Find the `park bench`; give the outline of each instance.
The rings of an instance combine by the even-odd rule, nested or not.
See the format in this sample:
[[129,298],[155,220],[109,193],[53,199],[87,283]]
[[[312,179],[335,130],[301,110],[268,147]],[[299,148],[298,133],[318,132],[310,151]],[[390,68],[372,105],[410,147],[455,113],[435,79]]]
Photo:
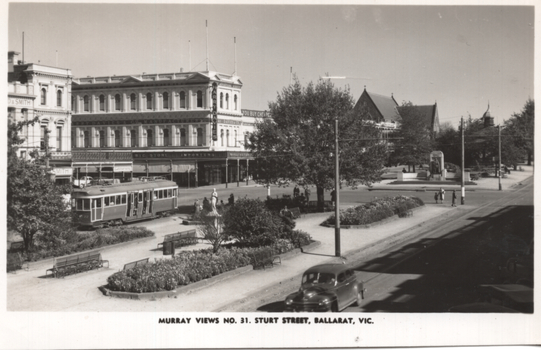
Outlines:
[[294,208],[287,209],[291,212],[291,213],[294,219],[300,218],[301,217],[301,213],[300,208],[296,207]]
[[149,257],[142,259],[128,263],[124,265],[123,270],[128,270],[136,267],[145,265],[149,263]]
[[270,250],[266,250],[257,255],[253,253],[252,254],[254,261],[254,269],[256,268],[263,267],[265,270],[267,266],[272,267],[274,266],[275,262],[277,262],[281,264],[281,258],[280,256],[275,254],[271,251]]
[[109,268],[109,261],[102,259],[100,251],[92,251],[61,257],[55,258],[53,268],[46,270],[46,276],[50,271],[54,277],[63,277],[75,273],[100,268],[106,262]]
[[164,242],[158,243],[157,248],[164,245],[165,243],[173,241],[176,246],[184,246],[197,244],[198,240],[197,234],[195,229],[191,229],[193,230],[184,231],[176,233],[164,235]]

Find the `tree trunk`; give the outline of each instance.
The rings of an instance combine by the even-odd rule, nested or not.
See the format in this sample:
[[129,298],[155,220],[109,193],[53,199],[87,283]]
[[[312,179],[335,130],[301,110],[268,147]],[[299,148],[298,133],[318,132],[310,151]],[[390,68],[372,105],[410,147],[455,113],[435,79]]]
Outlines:
[[528,151],[528,158],[527,165],[530,166],[531,166],[532,158],[532,153],[529,149]]
[[320,212],[324,212],[324,188],[319,186],[316,186],[317,196],[317,211]]
[[415,164],[412,165],[413,169],[413,173],[417,172],[416,171]]

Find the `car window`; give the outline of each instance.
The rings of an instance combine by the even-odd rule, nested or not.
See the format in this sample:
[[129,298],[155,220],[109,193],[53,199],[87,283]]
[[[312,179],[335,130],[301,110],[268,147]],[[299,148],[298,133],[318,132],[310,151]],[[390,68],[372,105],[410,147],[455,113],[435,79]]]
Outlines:
[[352,274],[354,274],[352,270],[346,270],[346,277],[348,278],[352,276],[354,275]]
[[333,283],[335,279],[335,275],[328,273],[319,273],[316,272],[312,273],[304,274],[302,282],[304,284],[324,284]]
[[341,273],[338,275],[338,279],[337,279],[339,283],[344,282],[346,278],[345,273]]

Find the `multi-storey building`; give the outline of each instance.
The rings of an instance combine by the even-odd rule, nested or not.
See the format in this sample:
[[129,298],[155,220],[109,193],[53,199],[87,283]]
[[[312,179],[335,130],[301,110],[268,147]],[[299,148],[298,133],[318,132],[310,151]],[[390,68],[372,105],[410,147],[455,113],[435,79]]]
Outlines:
[[241,94],[242,82],[238,76],[210,71],[200,72],[183,72],[164,74],[145,74],[121,76],[91,77],[73,79],[72,92],[72,140],[74,175],[88,174],[100,177],[131,177],[168,175],[181,186],[192,186],[242,181],[247,178],[250,155],[245,147],[257,117],[253,111],[241,111]]
[[71,111],[70,102],[72,74],[70,70],[33,63],[28,63],[18,60],[19,52],[12,51],[8,53],[8,118],[14,122],[33,120],[37,116],[40,120],[32,125],[24,126],[21,136],[26,141],[18,148],[18,156],[28,158],[31,151],[36,150],[48,156],[51,169],[56,176],[57,182],[69,182],[71,178]]

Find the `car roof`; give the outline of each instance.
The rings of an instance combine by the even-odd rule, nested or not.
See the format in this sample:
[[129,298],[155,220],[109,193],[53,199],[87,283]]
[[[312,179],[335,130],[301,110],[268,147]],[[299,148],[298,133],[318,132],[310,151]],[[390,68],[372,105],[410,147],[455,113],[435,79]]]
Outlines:
[[343,264],[320,264],[322,265],[318,265],[311,267],[304,272],[307,273],[312,273],[316,272],[325,273],[332,273],[334,274],[342,272],[347,270],[350,269],[350,266]]

